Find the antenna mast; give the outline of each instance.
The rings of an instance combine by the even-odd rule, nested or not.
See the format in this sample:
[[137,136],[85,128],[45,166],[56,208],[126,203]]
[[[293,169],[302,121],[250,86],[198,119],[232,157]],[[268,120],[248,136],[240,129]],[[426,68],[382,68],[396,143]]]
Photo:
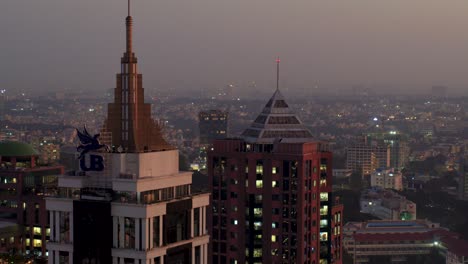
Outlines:
[[279,90],[279,73],[280,59],[278,56],[276,60],[277,66],[277,76],[276,89]]
[[128,0],[128,16],[130,16],[130,0]]

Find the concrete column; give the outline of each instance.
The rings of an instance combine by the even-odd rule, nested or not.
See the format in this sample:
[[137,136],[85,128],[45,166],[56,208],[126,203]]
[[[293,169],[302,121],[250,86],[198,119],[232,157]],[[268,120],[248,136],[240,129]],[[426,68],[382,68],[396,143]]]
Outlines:
[[[49,228],[50,226],[50,238],[51,242],[55,242],[55,235],[54,235],[56,231],[55,230],[55,211],[49,211],[50,217]],[[50,257],[49,260],[51,259]]]
[[193,264],[197,263],[195,261],[195,247],[192,246],[192,264]]
[[207,264],[208,262],[208,246],[209,245],[205,244],[203,246],[203,255],[202,262],[200,263]]
[[140,227],[141,229],[140,222],[141,218],[134,218],[135,220],[135,248],[136,250],[140,250],[141,249],[140,238]]
[[55,233],[56,237],[55,238],[55,242],[61,242],[60,239],[60,213],[61,212],[57,211],[55,213],[55,226],[56,230]]
[[150,249],[154,248],[154,244],[153,241],[154,237],[153,234],[154,230],[153,225],[153,217],[150,217],[149,220],[149,242],[148,249]]
[[119,264],[118,261],[117,257],[113,257],[113,261],[112,264]]
[[202,236],[204,232],[203,229],[203,206],[199,208],[199,221],[198,225],[199,231],[199,236]]
[[54,250],[55,260],[56,263],[53,264],[59,263],[59,252],[57,249],[55,252]]
[[[143,218],[142,221],[142,227],[141,225],[142,231],[142,241],[141,250],[145,251],[148,250],[148,218]],[[147,260],[142,260],[145,261]]]
[[118,235],[119,239],[120,243],[119,241],[119,246],[120,248],[124,248],[124,240],[125,236],[124,235],[125,231],[124,229],[125,225],[124,224],[124,219],[125,221],[124,217],[119,217],[119,219],[120,231]]
[[161,216],[163,215],[159,216],[159,227],[160,225],[159,230],[159,246],[162,246],[163,244],[163,216]]
[[191,230],[190,233],[190,237],[193,238],[194,236],[194,227],[195,229],[194,222],[194,210],[192,207],[191,211],[190,220],[190,226]]
[[201,245],[200,246],[200,253],[201,263],[205,264],[206,263],[208,262],[203,262],[205,255],[204,257],[205,252],[204,254],[204,249],[205,245],[203,244]]
[[118,264],[124,264],[124,258],[121,257],[119,262],[121,262]]
[[[50,250],[52,251],[49,251],[48,264],[54,264],[53,261],[53,255],[55,254],[54,251]],[[51,221],[52,223],[52,219],[51,217]]]
[[118,248],[118,241],[119,237],[118,230],[118,221],[116,216],[114,216],[112,217],[113,223],[113,246],[114,248]]
[[73,233],[74,228],[73,213],[74,212],[70,212],[69,215],[69,230],[70,236],[69,240],[70,238],[70,243],[73,243],[74,239],[74,231]]
[[201,224],[202,225],[201,228],[200,233],[201,235],[205,235],[206,231],[206,208],[207,207],[203,206],[201,208],[201,215],[202,219]]
[[73,252],[69,252],[69,264],[73,264]]

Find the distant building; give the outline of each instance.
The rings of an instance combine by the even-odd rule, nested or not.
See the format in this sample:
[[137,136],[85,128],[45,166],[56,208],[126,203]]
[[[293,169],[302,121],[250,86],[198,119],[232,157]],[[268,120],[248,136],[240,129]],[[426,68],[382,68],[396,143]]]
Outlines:
[[0,121],[6,120],[5,119],[6,110],[5,112],[6,99],[7,99],[5,92],[7,92],[3,89],[0,89]]
[[57,194],[57,176],[63,174],[63,166],[38,166],[37,161],[39,154],[29,144],[18,142],[7,142],[0,142],[0,194],[2,198],[0,205],[0,221],[10,221],[18,224],[18,236],[12,236],[4,243],[11,243],[20,247],[15,249],[26,254],[33,253],[40,256],[47,256],[46,243],[50,238],[50,230],[44,198],[50,196]]
[[213,140],[218,139],[223,139],[227,137],[228,133],[228,112],[223,111],[219,110],[211,110],[207,111],[199,112],[199,120],[200,142],[201,145],[205,145],[212,144]]
[[344,236],[343,241],[343,245],[348,254],[352,256],[355,263],[380,263],[385,262],[400,263],[424,263],[435,256],[439,256],[445,259],[445,263],[458,264],[463,264],[467,263],[468,249],[468,243],[460,238],[460,235],[441,228],[439,224],[430,222],[426,220],[417,220],[413,221],[379,221],[357,222],[348,222],[343,228]]
[[208,153],[208,172],[212,195],[210,220],[212,243],[212,264],[240,263],[342,263],[341,234],[343,215],[343,208],[337,201],[332,192],[332,155],[326,143],[314,141],[310,132],[289,107],[278,89],[274,94],[251,126],[244,131],[240,139],[214,140],[213,150]]
[[354,171],[362,172],[363,175],[369,175],[378,168],[388,168],[390,165],[390,147],[386,145],[371,144],[371,143],[364,139],[365,140],[357,142],[350,146],[346,147],[346,169]]
[[391,190],[386,190],[374,188],[363,191],[360,200],[360,208],[362,213],[370,214],[380,219],[385,220],[413,220],[417,219],[416,210],[416,204],[413,202],[408,200],[404,197]]
[[463,152],[460,156],[459,160],[458,169],[459,178],[458,185],[459,183],[458,190],[458,195],[460,199],[468,200],[468,158]]
[[403,190],[403,186],[402,173],[400,172],[392,170],[394,169],[384,170],[378,169],[371,173],[371,187],[376,187],[384,189],[391,189],[399,191]]
[[409,148],[408,143],[407,136],[397,131],[388,131],[390,132],[372,133],[368,133],[366,136],[366,142],[371,145],[377,146],[388,147],[390,150],[390,160],[388,168],[393,168],[398,170],[402,170],[408,161],[409,155]]

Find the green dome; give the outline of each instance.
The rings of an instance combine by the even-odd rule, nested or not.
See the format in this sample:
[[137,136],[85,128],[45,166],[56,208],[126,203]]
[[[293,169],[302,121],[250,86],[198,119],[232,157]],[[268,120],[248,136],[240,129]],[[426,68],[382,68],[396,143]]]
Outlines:
[[0,142],[0,156],[7,157],[20,157],[33,156],[37,156],[38,152],[30,145],[26,143],[11,141],[2,141],[4,142]]

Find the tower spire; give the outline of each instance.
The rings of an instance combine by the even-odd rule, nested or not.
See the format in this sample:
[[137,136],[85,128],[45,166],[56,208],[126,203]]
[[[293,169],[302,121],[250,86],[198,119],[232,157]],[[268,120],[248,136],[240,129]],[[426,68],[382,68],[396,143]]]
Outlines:
[[126,18],[126,52],[128,57],[131,57],[132,55],[132,30],[133,20],[130,14],[130,0],[128,0],[128,15]]
[[278,56],[276,60],[277,66],[277,75],[276,86],[276,90],[279,90],[279,73],[280,59]]

